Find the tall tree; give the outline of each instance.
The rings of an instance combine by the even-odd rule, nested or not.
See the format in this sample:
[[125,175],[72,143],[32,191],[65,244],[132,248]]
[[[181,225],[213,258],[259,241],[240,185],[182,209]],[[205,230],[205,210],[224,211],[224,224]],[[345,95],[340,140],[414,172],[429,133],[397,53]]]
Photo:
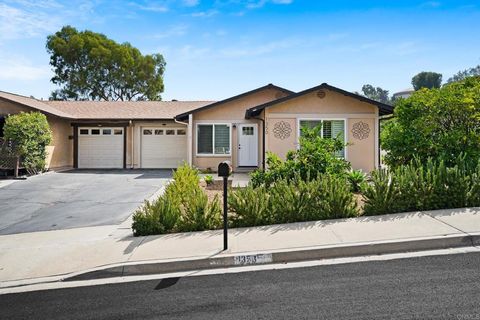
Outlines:
[[442,74],[433,72],[420,72],[412,78],[412,82],[411,82],[415,90],[418,90],[422,88],[432,89],[433,88],[440,88],[442,81]]
[[60,100],[161,100],[161,94],[164,89],[163,75],[166,63],[161,54],[142,55],[140,51],[128,43],[119,44],[102,34],[89,31],[78,31],[70,26],[65,26],[59,31],[52,35],[48,36],[46,45],[47,51],[50,55],[50,63],[56,75],[50,80],[61,88],[52,92],[51,99]]
[[460,81],[465,79],[469,77],[478,76],[480,76],[480,65],[478,65],[478,66],[464,70],[460,71],[447,80],[447,83],[450,83]]
[[439,89],[417,91],[407,99],[400,99],[394,110],[394,118],[384,123],[381,135],[382,148],[388,152],[384,159],[390,166],[394,166],[407,163],[415,157],[425,162],[430,157],[436,159],[442,159],[451,165],[462,152],[469,161],[476,163],[480,160],[480,77],[470,77],[465,80],[448,84]]
[[370,99],[378,101],[387,104],[391,102],[391,100],[389,96],[389,91],[383,89],[379,87],[375,87],[369,84],[366,84],[362,86],[362,91],[363,95]]

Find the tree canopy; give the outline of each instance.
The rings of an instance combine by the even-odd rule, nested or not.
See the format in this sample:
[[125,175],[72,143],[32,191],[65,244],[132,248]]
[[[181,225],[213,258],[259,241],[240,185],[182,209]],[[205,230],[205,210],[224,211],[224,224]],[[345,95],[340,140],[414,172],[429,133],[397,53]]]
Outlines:
[[50,80],[61,88],[52,92],[51,99],[60,100],[161,100],[161,94],[164,89],[163,75],[166,63],[161,54],[142,55],[139,50],[128,43],[119,44],[102,34],[89,31],[78,31],[70,26],[65,26],[59,31],[52,35],[48,36],[46,45],[47,51],[50,55],[50,63],[56,75]]
[[469,77],[476,76],[480,76],[480,65],[478,65],[478,66],[464,70],[460,71],[447,80],[447,83],[450,83],[460,81],[465,79]]
[[465,155],[467,160],[477,162],[480,157],[480,77],[471,77],[462,81],[448,84],[438,89],[421,89],[408,98],[399,100],[394,111],[394,118],[386,122],[383,126],[381,140],[383,149],[387,151],[385,159],[386,163],[392,166],[405,164],[415,158],[425,161],[429,158],[442,159],[448,164],[454,163],[456,158],[461,154]]
[[389,96],[389,91],[385,90],[380,87],[375,87],[369,84],[366,84],[362,86],[362,92],[364,96],[373,100],[388,104],[392,102]]
[[440,88],[440,87],[442,83],[442,74],[434,72],[420,72],[412,78],[412,82],[411,82],[415,90],[419,90],[423,88],[431,89],[434,88]]

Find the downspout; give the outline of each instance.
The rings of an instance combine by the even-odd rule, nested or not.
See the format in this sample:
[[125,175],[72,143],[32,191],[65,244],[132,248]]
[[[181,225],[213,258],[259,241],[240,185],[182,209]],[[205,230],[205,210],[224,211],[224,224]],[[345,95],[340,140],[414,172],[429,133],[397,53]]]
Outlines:
[[131,128],[131,142],[132,140],[131,147],[131,163],[130,168],[133,169],[134,169],[134,165],[135,159],[134,161],[135,139],[135,134],[133,122],[132,120],[129,121],[129,125]]

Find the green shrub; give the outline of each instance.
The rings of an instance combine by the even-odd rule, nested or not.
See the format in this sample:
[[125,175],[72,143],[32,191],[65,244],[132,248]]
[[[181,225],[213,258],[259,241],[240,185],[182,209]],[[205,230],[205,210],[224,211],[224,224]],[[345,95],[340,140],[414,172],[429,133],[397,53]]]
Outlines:
[[204,178],[205,183],[208,185],[209,185],[213,184],[214,180],[214,179],[212,175],[206,175]]
[[174,231],[181,214],[178,206],[172,201],[165,196],[160,196],[158,199],[151,202],[146,201],[142,207],[136,210],[133,216],[133,220],[132,229],[135,236],[142,236],[158,234],[162,234]]
[[480,207],[480,160],[478,164],[472,173],[470,177],[470,188],[467,194],[467,206],[472,207]]
[[201,189],[199,185],[200,179],[198,170],[185,163],[174,171],[173,176],[173,180],[166,188],[165,193],[170,200],[178,203],[178,205],[186,203],[186,201]]
[[398,199],[398,190],[396,184],[395,178],[390,175],[387,170],[383,169],[372,172],[371,183],[366,187],[363,194],[364,198],[364,215],[373,215],[391,213],[395,211],[395,203]]
[[312,182],[306,182],[298,178],[291,180],[280,180],[275,182],[269,189],[270,195],[270,214],[273,218],[273,223],[289,223],[301,221],[314,220],[314,216],[317,209],[317,201],[316,192],[312,187],[311,189]]
[[264,185],[257,187],[250,185],[246,188],[233,191],[229,197],[229,208],[232,213],[231,221],[233,227],[240,227],[297,222],[327,219],[351,217],[358,215],[357,203],[348,183],[345,178],[328,175],[322,175],[313,180],[305,181],[299,176],[290,180],[277,180],[268,187]]
[[261,186],[255,189],[250,183],[247,187],[235,189],[236,190],[230,192],[228,198],[228,203],[229,209],[232,214],[230,221],[231,226],[236,227],[241,227],[265,225],[274,223],[274,219],[270,214],[270,204],[269,200],[270,198],[265,186]]
[[365,189],[364,194],[365,202],[364,211],[365,215],[371,215],[391,213],[456,208],[468,206],[474,206],[479,204],[479,184],[478,179],[480,168],[480,163],[476,166],[469,164],[464,155],[460,155],[453,166],[448,167],[444,161],[434,161],[430,159],[424,164],[419,159],[413,160],[408,164],[399,166],[394,170],[390,172],[384,170],[376,171],[372,174],[372,181]]
[[351,187],[352,192],[356,193],[360,192],[366,180],[366,175],[360,170],[353,170],[348,173],[347,177]]
[[167,185],[164,193],[159,198],[152,202],[146,201],[143,206],[134,213],[132,228],[135,236],[181,232],[200,231],[219,228],[221,224],[221,211],[218,196],[209,202],[208,197],[204,192],[199,185],[200,178],[196,169],[184,164],[175,171],[173,175],[173,181]]
[[322,138],[320,134],[321,130],[321,126],[312,129],[306,128],[302,128],[302,134],[299,139],[299,146],[298,150],[289,151],[286,156],[286,160],[282,161],[278,156],[270,152],[266,156],[267,171],[257,170],[251,174],[251,182],[255,188],[263,184],[267,186],[276,181],[284,179],[290,181],[298,176],[305,181],[315,179],[319,176],[324,174],[345,175],[350,168],[349,162],[337,155],[345,146],[343,139],[335,138]]
[[27,113],[21,112],[23,113],[7,116],[4,127],[4,137],[14,143],[16,148],[16,152],[21,156],[23,165],[30,174],[35,174],[44,170],[45,168],[46,148],[50,143],[52,139],[52,135],[46,116],[38,112],[33,112]]
[[428,158],[443,159],[448,167],[453,167],[459,154],[463,153],[466,157],[466,161],[476,163],[480,157],[480,91],[480,77],[471,77],[464,80],[446,85],[438,89],[424,89],[416,91],[409,99],[400,99],[396,104],[394,112],[395,117],[382,124],[381,137],[382,148],[387,151],[385,158],[386,163],[391,167],[408,164],[413,158],[418,158],[425,164]]
[[182,206],[182,212],[178,227],[178,231],[182,232],[199,231],[219,229],[222,221],[220,203],[217,196],[210,202],[208,201],[208,197],[202,190],[198,190],[190,196]]
[[317,180],[317,185],[313,184],[312,186],[317,193],[317,195],[320,199],[318,207],[318,216],[314,219],[329,219],[346,218],[358,216],[359,212],[354,194],[352,192],[349,184],[345,178],[337,176],[327,175]]

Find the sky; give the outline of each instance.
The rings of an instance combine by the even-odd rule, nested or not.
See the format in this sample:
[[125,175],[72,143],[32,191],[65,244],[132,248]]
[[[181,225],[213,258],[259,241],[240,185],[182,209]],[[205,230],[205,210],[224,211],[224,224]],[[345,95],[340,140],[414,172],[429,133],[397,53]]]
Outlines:
[[393,93],[411,87],[411,77],[422,71],[433,71],[442,73],[445,80],[458,71],[480,64],[480,0],[440,0],[436,1],[406,0],[402,1],[356,0],[307,1],[303,0],[207,0],[117,1],[87,0],[0,0],[0,90],[46,99],[56,87],[49,81],[53,75],[45,47],[46,37],[66,25],[101,33],[120,43],[129,42],[144,54],[162,53],[167,63],[164,79],[165,85],[164,100],[220,100],[271,83],[297,92],[325,82],[349,91],[360,91],[363,84],[379,86]]

